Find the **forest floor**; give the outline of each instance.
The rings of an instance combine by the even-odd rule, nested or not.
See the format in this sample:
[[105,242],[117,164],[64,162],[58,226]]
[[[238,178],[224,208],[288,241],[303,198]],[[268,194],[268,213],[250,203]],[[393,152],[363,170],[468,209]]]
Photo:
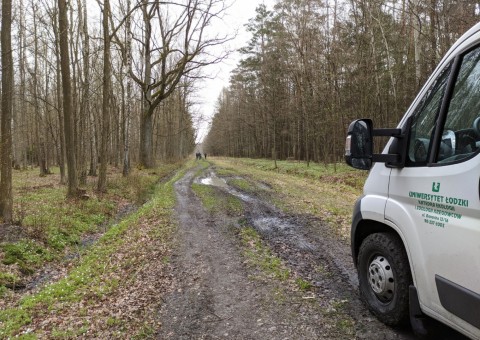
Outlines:
[[[378,322],[360,302],[357,291],[357,280],[349,249],[349,216],[352,205],[361,190],[364,174],[339,168],[283,162],[275,169],[272,161],[216,159],[191,163],[172,178],[168,177],[158,185],[150,201],[122,218],[84,252],[59,262],[40,272],[58,272],[45,280],[38,280],[31,288],[8,293],[0,306],[0,337],[18,335],[25,338],[77,338],[228,339],[415,339],[409,328],[392,329]],[[461,338],[446,328],[444,339]]]

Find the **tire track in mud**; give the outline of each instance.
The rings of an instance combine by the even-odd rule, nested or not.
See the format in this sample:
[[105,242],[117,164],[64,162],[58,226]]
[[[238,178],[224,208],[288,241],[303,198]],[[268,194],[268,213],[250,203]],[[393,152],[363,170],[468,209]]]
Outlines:
[[[258,197],[240,191],[228,185],[223,179],[216,177],[214,170],[207,168],[201,177],[213,179],[218,189],[227,194],[233,195],[241,199],[244,205],[246,221],[257,230],[278,256],[283,259],[289,268],[301,277],[314,285],[315,301],[290,297],[279,303],[273,298],[272,289],[268,284],[250,279],[249,269],[245,267],[234,232],[228,230],[227,225],[239,227],[236,219],[208,214],[190,187],[194,180],[201,183],[201,179],[195,179],[196,168],[191,170],[175,185],[178,201],[176,209],[179,223],[177,256],[172,260],[176,280],[174,293],[164,297],[164,303],[160,311],[162,326],[157,335],[162,339],[371,339],[413,339],[412,335],[407,332],[400,333],[383,325],[368,313],[358,299],[356,292],[356,275],[347,263],[351,263],[348,246],[335,239],[328,227],[312,217],[285,215],[274,206]],[[340,318],[346,313],[355,321],[354,334],[347,335],[335,329],[336,315]]]
[[269,294],[266,289],[249,279],[237,248],[222,230],[228,221],[217,221],[208,214],[190,188],[196,168],[188,172],[185,177],[178,181],[175,186],[178,202],[176,209],[179,221],[178,246],[178,256],[173,260],[174,272],[177,279],[175,292],[164,298],[164,303],[160,313],[162,327],[157,335],[162,339],[277,339],[288,338],[293,331],[292,325],[283,323],[265,301],[265,297]]
[[[350,252],[350,247],[337,236],[327,224],[315,217],[300,215],[287,215],[273,205],[261,198],[243,193],[227,185],[221,188],[243,200],[246,207],[246,217],[249,222],[262,236],[278,256],[287,263],[288,267],[305,280],[311,282],[316,289],[316,296],[320,300],[345,302],[349,315],[357,322],[355,338],[360,339],[415,339],[410,329],[393,329],[384,325],[370,315],[359,299],[357,294],[358,280],[355,268],[353,264]],[[213,170],[210,176],[216,177]]]

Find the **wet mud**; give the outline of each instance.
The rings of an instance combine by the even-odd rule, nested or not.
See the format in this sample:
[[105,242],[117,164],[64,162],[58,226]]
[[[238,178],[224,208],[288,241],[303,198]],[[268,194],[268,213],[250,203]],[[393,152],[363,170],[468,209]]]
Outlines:
[[[331,227],[319,219],[311,216],[285,214],[273,205],[269,197],[271,189],[267,183],[255,183],[256,191],[247,193],[229,184],[231,178],[218,176],[212,166],[198,174],[199,169],[191,169],[175,186],[178,203],[176,209],[179,228],[177,239],[178,248],[172,262],[174,275],[177,279],[174,293],[165,296],[160,313],[162,325],[157,334],[158,339],[415,339],[410,327],[396,329],[385,326],[372,316],[360,301],[357,292],[358,281],[350,254],[349,245],[333,232]],[[245,264],[236,230],[246,226],[254,227],[277,257],[281,258],[293,275],[309,282],[313,288],[307,292],[284,289],[282,297],[278,296],[279,287],[273,282],[255,279],[255,272]],[[221,194],[235,196],[241,200],[244,211],[241,217],[230,217],[226,214],[210,213],[205,210],[191,188],[192,182],[212,186]]]

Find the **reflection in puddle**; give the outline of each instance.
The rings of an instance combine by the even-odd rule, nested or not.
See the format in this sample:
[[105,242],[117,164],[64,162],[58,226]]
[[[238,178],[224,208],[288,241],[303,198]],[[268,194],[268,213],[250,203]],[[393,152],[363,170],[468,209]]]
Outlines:
[[254,199],[251,197],[232,188],[228,186],[225,179],[218,177],[214,174],[211,174],[211,176],[195,180],[197,181],[195,182],[205,185],[220,187],[221,188],[226,189],[227,192],[239,198],[244,201],[248,202],[252,202]]
[[227,187],[226,181],[223,179],[216,176],[210,176],[212,177],[208,177],[200,179],[200,183],[204,185],[208,185],[222,187]]

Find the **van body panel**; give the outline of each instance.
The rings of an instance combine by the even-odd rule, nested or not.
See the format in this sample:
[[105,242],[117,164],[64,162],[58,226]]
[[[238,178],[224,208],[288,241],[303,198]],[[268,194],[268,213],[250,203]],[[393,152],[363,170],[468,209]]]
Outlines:
[[[366,181],[362,198],[356,205],[355,221],[352,225],[352,242],[362,243],[356,240],[355,233],[360,219],[378,222],[396,231],[404,243],[421,310],[428,315],[475,339],[480,339],[480,148],[480,134],[477,130],[475,153],[459,152],[459,158],[442,163],[437,153],[432,152],[428,162],[409,164],[401,168],[389,168],[383,163],[374,164]],[[459,70],[466,54],[480,47],[480,22],[460,38],[448,51],[420,91],[397,127],[402,128],[410,117],[415,117],[424,104],[424,99],[431,94],[439,79],[449,78],[443,98],[437,118],[436,129],[450,130],[450,126],[445,121],[454,93]],[[456,97],[456,113],[469,124],[472,116],[480,117],[480,111],[464,109],[459,103],[478,89],[476,85],[463,96]],[[451,129],[457,134],[457,144],[463,138],[471,137],[474,130],[468,126],[462,130]],[[437,133],[429,146],[440,147],[439,131],[433,131]],[[463,78],[464,84],[478,79],[478,72],[467,78]],[[394,139],[390,138],[382,153],[387,154]],[[355,250],[361,245],[352,243],[352,251],[356,262]],[[469,113],[468,119],[464,119],[464,113]]]

